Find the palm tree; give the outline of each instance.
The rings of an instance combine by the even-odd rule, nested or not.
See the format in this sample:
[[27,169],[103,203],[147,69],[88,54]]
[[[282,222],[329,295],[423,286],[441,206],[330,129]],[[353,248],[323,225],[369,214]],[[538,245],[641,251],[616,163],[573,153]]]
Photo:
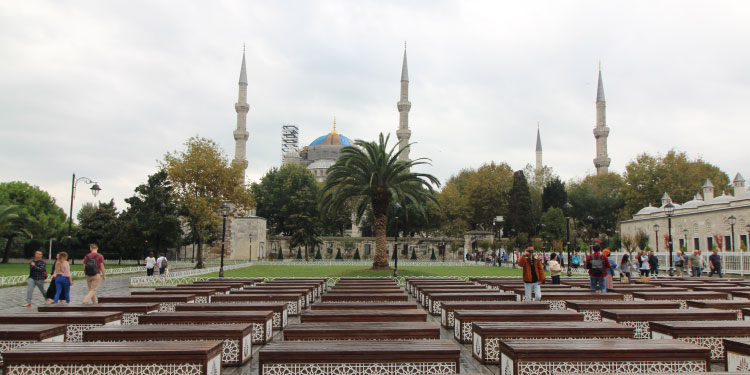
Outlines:
[[408,202],[416,207],[423,213],[423,204],[428,201],[438,204],[434,196],[433,185],[440,186],[438,179],[429,174],[411,172],[412,167],[429,163],[427,159],[422,158],[410,161],[399,160],[400,150],[396,151],[398,144],[388,149],[389,136],[385,137],[381,132],[378,142],[355,141],[353,146],[342,147],[340,156],[334,165],[329,168],[325,185],[322,190],[321,209],[327,212],[335,212],[348,203],[355,207],[357,218],[360,219],[369,207],[373,212],[376,243],[373,269],[388,269],[388,263],[386,247],[386,235],[387,213],[389,205],[392,201],[399,202],[405,206]]
[[0,205],[0,238],[6,238],[5,248],[3,254],[2,263],[8,263],[10,250],[15,237],[22,235],[32,237],[32,234],[28,230],[23,227],[26,220],[20,213],[21,211],[21,207],[17,205]]

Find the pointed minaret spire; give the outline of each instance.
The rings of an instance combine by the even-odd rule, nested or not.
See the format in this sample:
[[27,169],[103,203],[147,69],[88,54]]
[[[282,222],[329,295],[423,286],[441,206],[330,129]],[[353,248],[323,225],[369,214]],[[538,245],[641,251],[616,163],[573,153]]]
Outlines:
[[607,150],[607,139],[609,132],[606,122],[606,107],[601,70],[601,62],[599,68],[596,107],[596,126],[593,131],[596,141],[596,157],[593,161],[598,175],[602,175],[608,173],[608,168],[611,162]]
[[404,52],[401,77],[400,95],[400,99],[397,103],[397,107],[399,112],[399,128],[397,131],[397,136],[399,143],[399,150],[403,150],[399,156],[399,160],[409,161],[409,140],[412,132],[409,130],[408,115],[411,107],[411,103],[408,99],[408,86],[409,82],[408,73],[406,49],[406,41],[404,47]]
[[245,171],[248,165],[246,157],[246,146],[249,135],[246,126],[246,120],[249,109],[249,105],[247,102],[247,77],[246,70],[245,47],[243,43],[243,52],[239,82],[239,86],[238,101],[235,105],[237,116],[236,128],[233,133],[235,141],[235,156],[232,163],[242,166],[243,174],[242,183],[244,186],[245,180]]
[[542,147],[540,134],[539,123],[537,123],[538,129],[537,128],[536,147],[536,171],[539,172],[542,170],[543,166],[542,151]]

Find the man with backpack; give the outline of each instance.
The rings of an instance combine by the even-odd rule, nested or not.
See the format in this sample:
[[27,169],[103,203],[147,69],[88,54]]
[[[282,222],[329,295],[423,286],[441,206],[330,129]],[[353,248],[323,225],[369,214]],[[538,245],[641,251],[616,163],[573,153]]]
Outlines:
[[164,254],[165,253],[160,253],[159,256],[156,261],[159,271],[160,276],[164,276],[168,266],[168,262]]
[[585,264],[590,276],[590,288],[594,291],[601,290],[602,293],[606,293],[606,279],[607,271],[610,267],[610,263],[606,256],[601,253],[599,245],[595,245],[593,248],[593,254],[587,256]]
[[98,253],[98,245],[93,243],[90,246],[90,253],[84,257],[83,262],[84,274],[85,274],[89,291],[82,302],[83,304],[94,303],[94,304],[98,303],[96,295],[100,280],[106,280],[104,263],[104,259],[102,255]]

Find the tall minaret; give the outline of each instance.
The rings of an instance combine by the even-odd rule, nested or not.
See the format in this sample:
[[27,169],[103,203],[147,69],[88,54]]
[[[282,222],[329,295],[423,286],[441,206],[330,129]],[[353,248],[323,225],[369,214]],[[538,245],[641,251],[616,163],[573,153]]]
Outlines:
[[608,168],[611,161],[608,156],[607,147],[607,138],[609,134],[609,129],[606,124],[606,107],[601,70],[601,65],[599,69],[598,83],[596,105],[596,127],[593,131],[596,141],[596,157],[593,161],[597,171],[597,175],[602,175],[608,173]]
[[235,157],[231,163],[241,165],[243,170],[243,176],[242,183],[245,184],[245,171],[248,165],[246,157],[246,144],[249,137],[249,134],[246,128],[246,120],[249,109],[249,105],[247,102],[247,81],[245,55],[245,49],[243,44],[243,54],[239,82],[239,88],[238,101],[235,105],[235,109],[237,114],[237,121],[236,128],[233,133],[235,141]]
[[406,42],[405,45],[401,78],[400,95],[400,99],[397,103],[397,107],[399,112],[399,128],[397,132],[397,135],[399,143],[399,150],[403,150],[399,156],[399,159],[405,161],[409,161],[409,141],[411,133],[408,124],[408,115],[411,107],[411,103],[408,99],[408,87],[409,81],[408,74],[406,50]]
[[539,126],[539,122],[538,125],[536,143],[536,172],[538,173],[542,171],[543,167],[542,151],[542,147]]

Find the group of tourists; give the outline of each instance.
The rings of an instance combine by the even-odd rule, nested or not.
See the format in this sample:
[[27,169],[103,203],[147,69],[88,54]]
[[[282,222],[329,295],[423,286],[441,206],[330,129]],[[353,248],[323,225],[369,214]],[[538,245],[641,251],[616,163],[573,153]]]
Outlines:
[[168,266],[168,262],[164,254],[160,253],[158,258],[154,258],[154,253],[149,251],[149,255],[145,259],[145,264],[147,276],[153,276],[155,267],[159,269],[159,276],[165,276],[167,272]]
[[[64,299],[66,303],[70,303],[70,290],[74,282],[70,269],[69,254],[65,252],[58,253],[52,267],[52,281],[45,292],[44,283],[48,276],[46,262],[42,259],[43,253],[38,249],[29,263],[30,272],[27,284],[27,295],[26,302],[23,306],[30,308],[34,289],[38,288],[44,297],[47,304],[53,303],[58,304]],[[88,288],[88,292],[82,302],[85,304],[98,302],[96,294],[100,281],[106,280],[105,262],[103,256],[98,253],[98,245],[90,244],[88,253],[83,259],[83,266]]]

